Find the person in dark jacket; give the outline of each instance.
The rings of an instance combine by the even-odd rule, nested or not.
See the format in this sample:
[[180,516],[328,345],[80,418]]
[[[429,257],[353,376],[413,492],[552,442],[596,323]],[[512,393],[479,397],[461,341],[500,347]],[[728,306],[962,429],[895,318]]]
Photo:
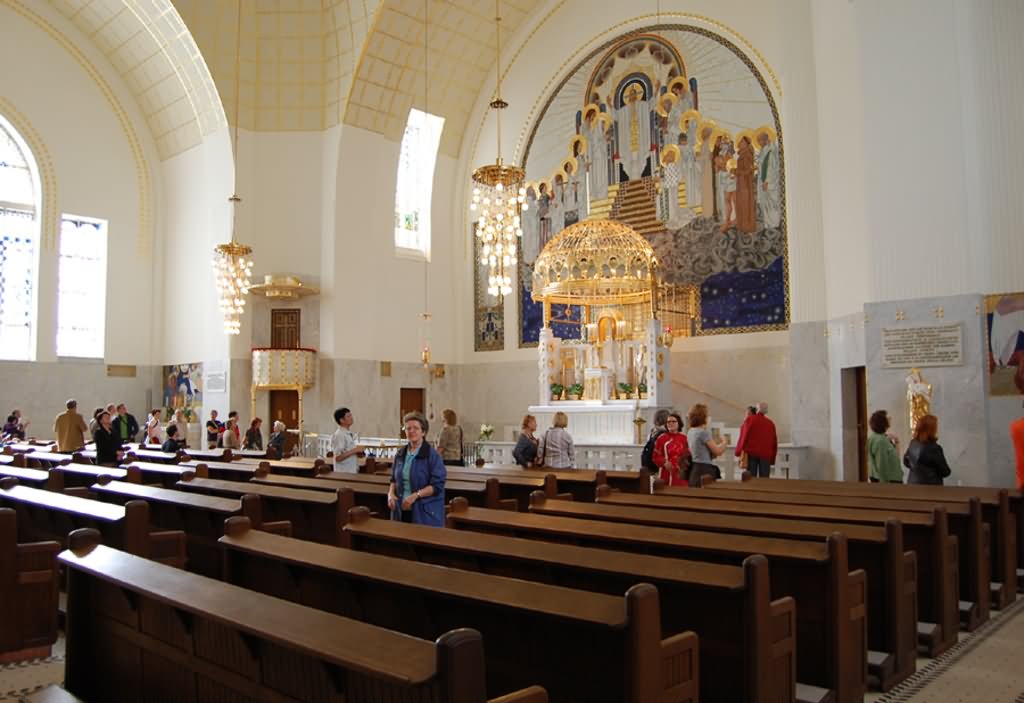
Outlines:
[[532,415],[528,414],[524,416],[521,426],[521,432],[513,451],[513,457],[518,465],[528,468],[532,467],[537,456],[539,440],[535,435],[537,428],[537,419]]
[[96,445],[96,461],[98,465],[109,466],[117,466],[123,455],[120,439],[113,432],[110,414],[104,410],[98,417],[98,425],[94,438]]
[[124,402],[116,406],[117,417],[113,418],[112,426],[114,434],[122,444],[130,443],[134,442],[139,431],[139,426],[135,417],[128,412]]
[[906,451],[903,458],[903,463],[909,469],[908,484],[919,484],[942,485],[944,478],[950,476],[951,470],[945,458],[943,450],[937,441],[938,429],[938,419],[933,415],[928,414],[923,416],[918,422],[914,432],[913,438]]
[[269,438],[267,446],[267,457],[270,459],[275,459],[279,460],[283,458],[284,449],[286,440],[286,427],[284,423],[280,421],[274,421],[272,428],[273,430]]
[[243,445],[243,449],[250,450],[263,450],[263,440],[261,431],[262,419],[257,417],[252,420],[249,428],[246,432],[245,439]]
[[392,512],[392,519],[429,526],[444,527],[445,486],[447,471],[439,453],[424,440],[429,427],[428,421],[421,413],[413,412],[405,415],[404,424],[408,444],[399,450],[393,462],[392,477],[388,491],[388,507]]
[[166,439],[163,443],[161,448],[163,452],[177,454],[184,446],[184,442],[178,438],[178,428],[176,424],[171,424],[167,426],[166,435]]

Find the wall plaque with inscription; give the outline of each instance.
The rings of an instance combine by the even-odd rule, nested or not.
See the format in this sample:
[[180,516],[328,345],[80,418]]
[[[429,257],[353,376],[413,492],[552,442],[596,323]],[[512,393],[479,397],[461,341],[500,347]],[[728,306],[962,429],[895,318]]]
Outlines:
[[883,328],[881,336],[882,358],[882,368],[894,368],[955,366],[964,365],[962,323],[917,327]]

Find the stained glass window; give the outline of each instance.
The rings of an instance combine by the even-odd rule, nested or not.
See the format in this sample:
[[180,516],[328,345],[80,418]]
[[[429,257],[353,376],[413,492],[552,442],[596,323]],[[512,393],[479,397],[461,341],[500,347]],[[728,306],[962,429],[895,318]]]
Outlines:
[[107,230],[106,221],[64,215],[61,224],[59,265],[58,272],[58,325],[56,341],[57,356],[72,357],[102,358],[104,354],[106,298]]
[[35,292],[39,227],[37,217],[37,180],[33,172],[34,163],[25,145],[6,121],[0,116],[0,358],[12,360],[33,360],[35,343]]
[[431,200],[434,171],[438,147],[444,123],[444,118],[411,108],[402,141],[397,177],[395,207],[395,248],[415,250],[427,255],[430,249]]

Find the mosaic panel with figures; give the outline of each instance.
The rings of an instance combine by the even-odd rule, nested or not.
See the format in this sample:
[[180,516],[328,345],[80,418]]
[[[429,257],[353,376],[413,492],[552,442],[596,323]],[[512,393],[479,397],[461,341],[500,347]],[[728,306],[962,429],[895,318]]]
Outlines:
[[[530,278],[533,263],[544,246],[570,224],[589,217],[610,218],[629,224],[649,240],[658,256],[662,282],[693,291],[698,307],[693,331],[702,335],[784,329],[790,321],[783,143],[777,107],[767,83],[744,52],[728,40],[701,27],[674,24],[652,27],[620,36],[594,51],[568,74],[544,106],[528,137],[523,158],[528,180],[519,273],[519,346],[535,346],[542,323],[540,305],[531,301]],[[553,312],[553,319],[569,320],[553,330],[560,337],[579,337],[574,311]]]
[[504,299],[498,299],[488,294],[487,289],[488,267],[480,262],[482,242],[475,235],[475,225],[474,228],[474,351],[498,351],[504,349]]

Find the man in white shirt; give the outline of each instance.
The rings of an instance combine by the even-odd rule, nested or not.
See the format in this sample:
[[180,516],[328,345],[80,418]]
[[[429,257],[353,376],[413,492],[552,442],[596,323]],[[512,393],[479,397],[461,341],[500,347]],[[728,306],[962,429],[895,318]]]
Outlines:
[[358,473],[358,464],[357,453],[361,450],[356,441],[355,434],[348,429],[352,426],[354,419],[352,413],[348,408],[342,407],[335,410],[334,419],[338,426],[332,437],[332,447],[335,471],[354,473]]

